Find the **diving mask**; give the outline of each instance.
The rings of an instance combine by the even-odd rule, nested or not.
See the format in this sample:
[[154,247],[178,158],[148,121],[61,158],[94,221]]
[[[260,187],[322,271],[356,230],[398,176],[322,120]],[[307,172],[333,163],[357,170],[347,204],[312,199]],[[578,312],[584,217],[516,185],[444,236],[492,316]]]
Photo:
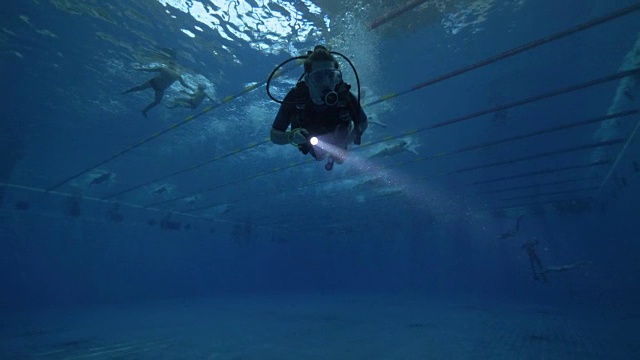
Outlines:
[[340,71],[336,69],[320,69],[310,72],[308,75],[308,80],[311,84],[316,86],[330,88],[332,89],[342,81],[342,75]]

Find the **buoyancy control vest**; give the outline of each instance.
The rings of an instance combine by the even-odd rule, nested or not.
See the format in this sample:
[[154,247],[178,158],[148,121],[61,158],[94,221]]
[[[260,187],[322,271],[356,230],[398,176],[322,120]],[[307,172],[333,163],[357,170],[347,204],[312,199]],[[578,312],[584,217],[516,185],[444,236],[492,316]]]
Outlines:
[[350,91],[351,85],[342,82],[336,86],[336,92],[338,95],[338,100],[336,106],[319,106],[314,104],[310,98],[308,86],[303,81],[299,81],[293,90],[291,98],[296,100],[296,110],[295,115],[291,120],[291,129],[303,127],[313,136],[319,136],[334,132],[340,129],[345,129],[347,132],[351,123],[355,123],[355,119],[357,119],[357,101]]

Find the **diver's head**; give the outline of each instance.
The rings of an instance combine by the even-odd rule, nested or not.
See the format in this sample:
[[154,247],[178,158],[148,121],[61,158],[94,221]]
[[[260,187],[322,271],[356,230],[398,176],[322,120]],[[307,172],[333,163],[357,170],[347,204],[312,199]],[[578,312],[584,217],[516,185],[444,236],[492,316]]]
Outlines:
[[198,84],[197,87],[197,89],[202,90],[203,90],[207,87],[206,86],[205,84]]
[[342,75],[339,69],[339,64],[330,52],[323,46],[319,45],[314,48],[305,61],[304,65],[305,73],[305,81],[309,89],[310,95],[313,102],[318,105],[324,104],[333,106],[336,105],[338,98],[335,88],[342,80]]

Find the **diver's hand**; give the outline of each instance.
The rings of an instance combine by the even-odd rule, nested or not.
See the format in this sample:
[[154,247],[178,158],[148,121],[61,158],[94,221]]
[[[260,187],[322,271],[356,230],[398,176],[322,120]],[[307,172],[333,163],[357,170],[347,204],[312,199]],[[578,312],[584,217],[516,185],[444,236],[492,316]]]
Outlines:
[[296,128],[289,132],[289,135],[288,135],[290,143],[295,146],[299,146],[304,144],[308,142],[309,134],[309,133],[306,129],[302,128]]

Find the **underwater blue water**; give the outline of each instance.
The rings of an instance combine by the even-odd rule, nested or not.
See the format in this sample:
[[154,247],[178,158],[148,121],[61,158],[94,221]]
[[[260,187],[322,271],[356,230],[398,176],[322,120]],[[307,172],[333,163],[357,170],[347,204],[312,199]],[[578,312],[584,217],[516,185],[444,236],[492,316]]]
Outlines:
[[[0,358],[13,359],[481,359],[639,359],[640,245],[638,238],[640,206],[640,145],[637,132],[640,121],[640,3],[634,1],[468,0],[442,1],[144,1],[34,0],[11,4],[1,15],[0,70],[2,101],[0,108]],[[319,44],[345,55],[353,62],[361,84],[361,103],[370,121],[361,146],[351,144],[347,160],[330,171],[292,147],[269,143],[269,132],[279,106],[267,96],[264,83],[277,65]],[[140,111],[153,100],[152,90],[120,94],[154,76],[135,69],[165,63],[173,57],[188,85],[204,84],[210,98],[195,109],[166,108],[181,97],[182,86],[176,82],[145,118]],[[292,61],[270,84],[271,93],[281,100],[304,70]],[[343,76],[357,95],[356,77],[348,63],[339,57]]]

